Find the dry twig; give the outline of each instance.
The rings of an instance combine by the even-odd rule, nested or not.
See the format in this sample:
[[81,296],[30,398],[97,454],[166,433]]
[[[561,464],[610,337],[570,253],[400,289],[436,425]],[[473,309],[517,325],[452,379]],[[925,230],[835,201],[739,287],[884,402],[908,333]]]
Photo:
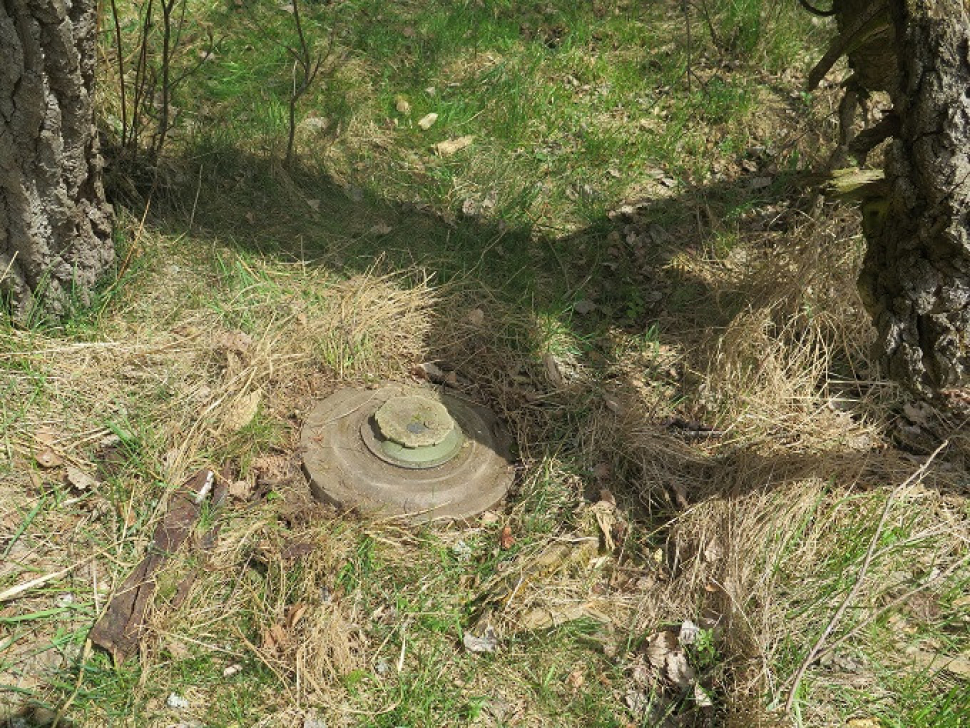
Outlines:
[[945,440],[915,472],[889,494],[876,527],[872,536],[862,565],[851,589],[801,664],[794,677],[784,708],[785,713],[790,712],[794,703],[800,683],[810,665],[816,660],[825,641],[837,626],[848,607],[854,600],[860,590],[872,561],[876,548],[896,495],[911,484],[920,482],[936,457],[949,443]]

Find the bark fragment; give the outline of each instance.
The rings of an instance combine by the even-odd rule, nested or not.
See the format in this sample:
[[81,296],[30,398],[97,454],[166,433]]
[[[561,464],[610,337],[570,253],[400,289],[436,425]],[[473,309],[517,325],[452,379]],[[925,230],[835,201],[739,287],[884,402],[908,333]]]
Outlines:
[[137,651],[142,637],[147,610],[152,602],[156,587],[155,574],[179,548],[189,536],[201,510],[201,504],[208,491],[214,488],[213,503],[221,502],[225,495],[225,479],[208,470],[202,470],[190,478],[172,497],[163,520],[156,529],[149,554],[137,565],[111,600],[105,612],[89,633],[92,642],[108,651],[112,656],[116,664],[120,664]]

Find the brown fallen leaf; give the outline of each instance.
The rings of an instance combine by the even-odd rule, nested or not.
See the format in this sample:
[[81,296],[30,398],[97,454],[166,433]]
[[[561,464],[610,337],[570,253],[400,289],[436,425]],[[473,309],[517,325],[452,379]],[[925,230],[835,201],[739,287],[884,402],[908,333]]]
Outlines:
[[507,525],[502,528],[499,541],[501,549],[506,550],[510,548],[515,544],[516,540],[512,534],[510,526]]
[[474,136],[470,135],[466,135],[458,138],[443,141],[434,145],[434,149],[437,154],[444,157],[452,155],[470,146],[474,140]]
[[76,466],[68,465],[65,470],[65,482],[78,491],[83,491],[96,488],[99,484],[98,480],[86,473]]
[[412,375],[421,379],[425,379],[433,383],[443,384],[447,376],[446,372],[433,362],[424,362],[415,365],[411,370]]
[[484,311],[480,308],[476,308],[468,313],[467,320],[468,322],[475,326],[481,326],[484,322],[485,316]]
[[556,358],[550,351],[543,355],[543,363],[548,381],[555,389],[561,389],[565,386],[565,381]]
[[307,604],[302,602],[291,605],[287,608],[286,619],[286,627],[291,630],[295,628],[307,612],[308,608]]
[[262,392],[259,388],[249,393],[241,396],[230,404],[223,417],[223,426],[227,431],[234,432],[241,430],[252,422],[258,411],[262,397]]
[[615,503],[611,503],[605,500],[601,500],[592,506],[592,511],[603,537],[603,544],[606,552],[611,553],[615,550],[616,545],[613,536],[613,528],[617,522],[616,508]]
[[429,113],[420,119],[417,123],[419,127],[423,130],[428,130],[437,121],[438,117],[438,113]]
[[907,650],[907,656],[924,669],[931,670],[944,670],[960,678],[970,679],[970,655],[946,655],[919,649]]
[[678,645],[677,636],[672,631],[666,630],[655,634],[648,638],[645,650],[645,655],[649,663],[656,669],[663,669],[666,663],[666,658],[672,651],[677,649]]
[[665,660],[664,671],[667,678],[672,684],[683,690],[689,689],[696,682],[696,674],[693,669],[689,664],[686,656],[682,650],[677,650],[668,653]]
[[62,464],[63,462],[62,458],[53,450],[49,448],[46,448],[34,454],[35,460],[40,467],[46,469],[52,469]]
[[575,695],[583,686],[585,679],[582,669],[577,668],[570,672],[566,679],[566,684]]
[[581,619],[594,619],[603,623],[610,622],[608,618],[593,607],[592,603],[574,603],[548,607],[540,607],[527,610],[518,618],[518,625],[524,630],[538,630],[556,627]]
[[245,480],[238,480],[233,482],[229,485],[228,492],[231,497],[237,500],[244,501],[249,499],[253,491],[253,485],[249,482]]
[[480,653],[484,652],[493,653],[499,647],[499,641],[497,633],[491,625],[485,627],[481,636],[476,636],[470,632],[465,632],[462,639],[463,644],[466,650],[475,653]]
[[263,638],[261,646],[262,650],[270,652],[277,652],[285,643],[287,639],[286,631],[281,624],[275,624],[263,632]]

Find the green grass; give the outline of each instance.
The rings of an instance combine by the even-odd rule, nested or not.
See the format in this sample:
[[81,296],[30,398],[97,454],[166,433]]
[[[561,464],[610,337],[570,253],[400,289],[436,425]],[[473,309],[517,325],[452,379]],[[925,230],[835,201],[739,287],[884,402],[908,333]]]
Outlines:
[[[119,215],[117,275],[65,320],[0,325],[0,550],[0,590],[102,551],[94,577],[82,568],[1,607],[0,680],[18,699],[62,706],[77,725],[197,721],[213,726],[300,725],[310,708],[335,726],[654,725],[666,714],[686,723],[779,706],[802,659],[856,579],[889,488],[914,469],[884,425],[896,404],[874,394],[834,433],[827,383],[819,380],[776,403],[776,369],[797,380],[798,347],[832,319],[851,322],[824,340],[832,366],[864,346],[843,293],[852,273],[838,251],[855,245],[850,213],[832,208],[830,221],[790,220],[774,231],[751,222],[802,202],[799,179],[825,153],[829,96],[792,97],[831,31],[790,5],[744,0],[692,2],[690,46],[680,3],[306,1],[300,5],[308,35],[320,52],[335,40],[320,77],[296,108],[300,127],[295,165],[283,167],[295,28],[282,4],[193,2],[174,66],[187,75],[172,99],[178,113],[157,170],[108,167]],[[423,360],[452,366],[514,429],[521,458],[512,495],[489,522],[411,528],[308,508],[301,475],[273,471],[292,459],[306,403],[338,387],[404,379]],[[815,726],[875,715],[886,725],[961,726],[968,694],[953,678],[910,669],[904,649],[918,644],[951,656],[967,650],[964,569],[933,588],[930,617],[904,605],[872,621],[845,651],[868,681],[858,686],[841,667],[812,666],[800,688],[792,723]],[[172,488],[195,469],[225,464],[263,496],[205,512],[197,529],[221,528],[216,550],[175,554],[161,574],[144,656],[115,667],[102,652],[78,659],[94,615],[145,552]],[[938,527],[945,517],[963,535],[969,513],[930,488],[895,505],[859,600],[835,632],[841,635],[882,603],[966,551]],[[655,672],[642,676],[649,636],[710,617],[685,655],[715,705],[708,714]],[[33,460],[41,427],[56,429],[58,451],[87,473],[105,465],[104,437],[118,438],[100,486],[84,494]],[[589,603],[610,612],[537,629],[522,627],[530,609]],[[253,418],[235,431],[225,425],[226,402],[257,389],[261,397]],[[780,270],[812,273],[812,291],[767,290],[756,278]],[[495,654],[467,652],[462,636],[481,633],[483,618],[495,621],[501,645]],[[618,502],[612,552],[592,507],[604,491]],[[112,62],[102,68],[106,130],[119,128]],[[869,469],[854,470],[854,451],[838,446],[860,432],[874,439]],[[437,155],[433,145],[470,134],[474,142],[452,156]],[[198,580],[181,608],[171,604],[179,582],[195,568]],[[139,9],[122,2],[123,31],[130,50]],[[293,642],[273,648],[266,635],[282,624]],[[695,422],[727,433],[681,432],[673,422]],[[243,333],[253,341],[236,352],[219,339]],[[562,389],[549,385],[549,356],[562,371]],[[172,692],[190,700],[187,712],[165,707]],[[737,345],[745,376],[726,371]],[[429,112],[439,116],[427,131],[416,123]],[[595,536],[595,555],[574,545]],[[215,52],[200,64],[212,28]],[[551,566],[543,557],[573,543]],[[101,41],[112,59],[110,22]],[[299,604],[308,616],[286,626]]]

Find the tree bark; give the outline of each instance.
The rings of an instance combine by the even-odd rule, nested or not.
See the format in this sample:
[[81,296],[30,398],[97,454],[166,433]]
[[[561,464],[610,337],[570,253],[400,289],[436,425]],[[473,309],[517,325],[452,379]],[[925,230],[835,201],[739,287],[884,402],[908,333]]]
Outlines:
[[94,0],[0,0],[0,291],[16,319],[22,320],[38,310],[57,316],[65,313],[73,302],[86,303],[96,281],[113,261],[114,254],[110,231],[111,210],[105,200],[101,177],[102,164],[94,120],[93,94],[96,57],[97,6]]
[[896,40],[899,80],[890,91],[901,126],[886,155],[886,176],[890,191],[888,199],[868,219],[877,221],[866,228],[868,248],[859,282],[865,302],[877,329],[879,351],[891,378],[907,383],[921,394],[932,396],[970,386],[970,13],[966,0],[889,0]]

